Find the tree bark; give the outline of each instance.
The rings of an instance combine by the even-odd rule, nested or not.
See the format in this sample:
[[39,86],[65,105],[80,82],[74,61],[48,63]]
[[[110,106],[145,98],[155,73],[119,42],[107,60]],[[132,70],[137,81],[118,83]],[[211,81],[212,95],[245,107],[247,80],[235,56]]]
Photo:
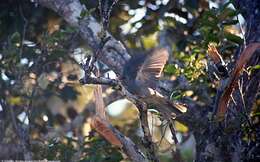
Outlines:
[[[239,80],[240,87],[236,87],[232,95],[236,103],[230,102],[228,107],[228,111],[223,122],[209,121],[209,126],[204,128],[202,132],[200,131],[195,131],[195,136],[197,143],[197,154],[196,161],[221,162],[231,161],[234,162],[245,161],[249,161],[256,160],[257,151],[259,148],[259,126],[255,126],[252,128],[250,116],[248,115],[255,101],[257,93],[259,93],[260,85],[260,75],[259,71],[255,71],[249,76],[248,74],[244,73],[240,75]],[[236,0],[234,4],[241,12],[246,21],[246,29],[245,36],[246,40],[246,45],[253,43],[260,42],[259,35],[260,37],[260,11],[259,13],[260,4],[258,0]],[[254,142],[250,140],[247,142],[242,139],[244,136],[243,125],[247,125],[250,129],[254,129],[255,133],[257,137]],[[251,66],[260,65],[260,60],[259,49],[253,55],[248,63],[245,68]],[[236,58],[235,62],[237,61],[241,53],[242,52],[238,52],[235,58]],[[242,44],[237,50],[241,51],[245,48]]]

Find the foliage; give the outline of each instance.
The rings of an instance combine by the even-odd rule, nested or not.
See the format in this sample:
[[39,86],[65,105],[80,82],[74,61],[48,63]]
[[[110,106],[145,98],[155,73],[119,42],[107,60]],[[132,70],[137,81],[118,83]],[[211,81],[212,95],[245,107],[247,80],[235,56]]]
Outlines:
[[[32,145],[35,158],[53,160],[70,161],[77,156],[79,161],[103,161],[112,162],[124,160],[122,153],[95,134],[91,136],[92,131],[89,127],[89,118],[93,112],[92,104],[92,86],[84,87],[78,84],[78,80],[83,76],[79,63],[91,53],[89,48],[80,38],[79,32],[74,28],[70,27],[56,14],[29,1],[18,1],[9,0],[6,2],[0,2],[0,92],[0,104],[5,110],[0,110],[0,125],[3,116],[8,116],[9,108],[13,107],[16,115],[26,112],[29,119],[29,134],[30,140],[36,142],[43,141],[41,147]],[[238,46],[245,42],[240,27],[239,11],[234,8],[232,1],[211,3],[216,4],[216,8],[209,8],[209,0],[185,0],[181,1],[165,0],[121,0],[114,6],[110,20],[109,32],[116,38],[122,41],[127,47],[130,53],[137,53],[157,46],[161,43],[159,36],[163,30],[167,33],[164,38],[172,49],[169,61],[164,70],[164,79],[169,79],[173,81],[175,86],[170,95],[173,100],[193,101],[202,106],[212,104],[219,84],[218,79],[209,77],[210,64],[207,55],[207,45],[214,42],[226,62],[231,62]],[[141,140],[132,132],[137,132],[138,123],[136,118],[126,117],[119,120],[126,120],[125,126],[118,127],[136,141]],[[97,0],[80,0],[90,11],[81,13],[82,19],[90,14],[100,21]],[[7,136],[12,123],[10,118],[6,117],[5,123],[0,129],[0,133],[4,132],[0,137],[0,142],[13,141],[18,141],[18,136],[14,137]],[[69,124],[73,122],[76,117],[84,114],[84,122],[74,130],[68,132],[62,130]],[[251,129],[246,124],[242,126],[245,136],[245,141],[252,136]],[[183,135],[189,133],[189,128],[179,123],[176,130]],[[259,120],[259,95],[252,116],[255,120]],[[193,156],[190,150],[182,152],[185,161],[192,161]],[[260,65],[248,68],[249,72],[259,71]],[[19,126],[27,125],[22,121],[17,119]],[[53,129],[58,129],[57,133],[51,134]],[[168,154],[161,159],[169,159]],[[171,151],[171,143],[167,150]],[[67,134],[72,134],[69,138]],[[169,145],[169,141],[165,142]]]

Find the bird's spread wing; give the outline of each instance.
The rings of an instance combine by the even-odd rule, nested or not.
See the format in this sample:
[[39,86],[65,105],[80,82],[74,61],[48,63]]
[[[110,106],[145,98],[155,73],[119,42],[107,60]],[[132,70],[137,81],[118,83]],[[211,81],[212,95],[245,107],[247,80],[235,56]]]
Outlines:
[[137,73],[136,80],[152,88],[153,88],[156,86],[156,82],[159,78],[160,77],[165,64],[168,58],[168,54],[169,55],[167,50],[163,48],[160,48],[156,49],[149,55],[147,57]]

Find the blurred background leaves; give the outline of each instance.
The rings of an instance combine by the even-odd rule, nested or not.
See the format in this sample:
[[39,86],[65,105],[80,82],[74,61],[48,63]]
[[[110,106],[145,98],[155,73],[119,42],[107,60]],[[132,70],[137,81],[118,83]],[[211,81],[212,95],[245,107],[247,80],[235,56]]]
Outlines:
[[[69,26],[55,13],[29,1],[8,0],[0,3],[0,89],[1,106],[0,113],[6,115],[7,107],[12,106],[17,116],[23,112],[23,118],[29,119],[29,123],[25,123],[21,119],[19,124],[29,127],[29,133],[34,159],[42,159],[68,161],[128,161],[125,156],[90,129],[89,120],[93,112],[93,85],[81,86],[78,81],[84,75],[79,64],[91,53],[91,49],[81,40],[77,30]],[[209,43],[215,43],[221,54],[227,62],[232,61],[237,47],[244,42],[243,29],[244,21],[238,10],[232,5],[232,1],[184,0],[120,0],[112,11],[109,32],[126,46],[130,53],[137,54],[143,51],[148,50],[160,44],[159,36],[161,31],[166,31],[166,35],[163,39],[168,41],[172,50],[169,61],[164,70],[164,78],[174,81],[175,86],[170,95],[173,100],[194,101],[201,105],[210,105],[218,84],[218,80],[212,83],[208,76],[207,47]],[[183,161],[192,161],[195,156],[195,140],[188,127],[179,122],[175,122],[179,145],[174,146],[167,124],[160,120],[157,112],[149,112],[149,124],[153,139],[158,147],[160,157],[162,161],[172,161],[172,150],[179,147]],[[119,100],[112,104],[108,105],[108,113],[111,123],[137,144],[141,144],[140,138],[142,134],[138,119],[138,112],[134,105],[126,100]],[[10,136],[12,125],[9,117],[5,116],[1,124],[0,143],[18,142],[16,135]],[[90,10],[90,14],[99,20],[98,1],[94,0],[80,0]],[[259,121],[259,96],[253,114],[254,119]],[[115,91],[104,86],[104,98],[109,98]],[[257,65],[249,70],[260,70]],[[104,67],[104,73],[109,71]]]

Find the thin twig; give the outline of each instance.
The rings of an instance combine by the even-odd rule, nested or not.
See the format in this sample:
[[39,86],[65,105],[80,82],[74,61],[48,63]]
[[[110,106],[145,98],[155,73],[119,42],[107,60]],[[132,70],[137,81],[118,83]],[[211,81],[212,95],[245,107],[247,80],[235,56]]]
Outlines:
[[176,136],[176,131],[173,125],[173,121],[169,121],[169,127],[171,131],[172,135],[172,139],[174,140],[175,144],[178,144],[178,140]]
[[[252,27],[252,18],[251,15],[249,19],[249,23],[248,25],[247,23],[247,33],[245,37],[248,38],[250,35]],[[248,26],[249,25],[249,27]]]
[[19,131],[22,129],[20,127],[19,129],[17,122],[16,123],[16,118],[15,114],[13,110],[13,106],[10,106],[10,113],[12,121],[13,126],[16,133],[21,143],[22,147],[25,160],[30,160],[32,159],[31,154],[31,153],[27,148],[27,144],[24,138],[23,137],[23,132]]
[[165,136],[168,125],[168,123],[163,130],[162,135],[160,139],[158,147],[160,147],[161,144],[163,139]]
[[240,83],[238,80],[238,87],[242,102],[243,106],[242,105],[243,111],[242,113],[241,111],[242,114],[245,118],[250,128],[251,127],[252,128],[253,127],[251,121],[250,121],[248,112],[246,108],[244,97],[242,87],[243,84],[242,79]]
[[[31,153],[27,147],[29,146],[27,142],[26,141],[23,128],[18,127],[18,125],[16,121],[16,117],[13,108],[13,106],[10,106],[10,113],[13,126],[16,133],[21,143],[23,149],[24,159],[27,160],[32,160]],[[19,5],[19,11],[22,18],[24,22],[22,37],[21,41],[21,45],[19,53],[19,57],[21,60],[23,52],[23,47],[25,39],[26,32],[28,23],[28,21],[25,17],[23,12],[22,7],[23,6]],[[20,79],[22,74],[21,70],[18,76],[19,81]],[[23,132],[21,132],[22,130]]]
[[155,145],[152,140],[152,137],[150,133],[148,122],[147,111],[147,107],[144,103],[140,102],[137,102],[137,107],[139,111],[139,114],[141,125],[142,128],[144,133],[143,144],[147,150],[148,158],[150,160],[154,162],[159,162],[159,160],[157,156],[156,155],[156,149]]
[[109,5],[109,1],[107,0],[103,1],[103,4],[101,1],[103,0],[99,0],[99,9],[100,15],[102,22],[101,20],[101,24],[105,31],[106,30],[107,30],[109,26],[109,21],[111,14],[113,8],[118,1],[119,0],[113,0],[112,4],[110,5],[112,6],[107,6]]
[[21,59],[23,51],[23,46],[25,38],[26,30],[27,30],[28,20],[25,18],[21,5],[19,5],[19,9],[20,15],[21,15],[24,22],[23,33],[22,34],[21,47],[19,53],[19,55],[20,59]]

